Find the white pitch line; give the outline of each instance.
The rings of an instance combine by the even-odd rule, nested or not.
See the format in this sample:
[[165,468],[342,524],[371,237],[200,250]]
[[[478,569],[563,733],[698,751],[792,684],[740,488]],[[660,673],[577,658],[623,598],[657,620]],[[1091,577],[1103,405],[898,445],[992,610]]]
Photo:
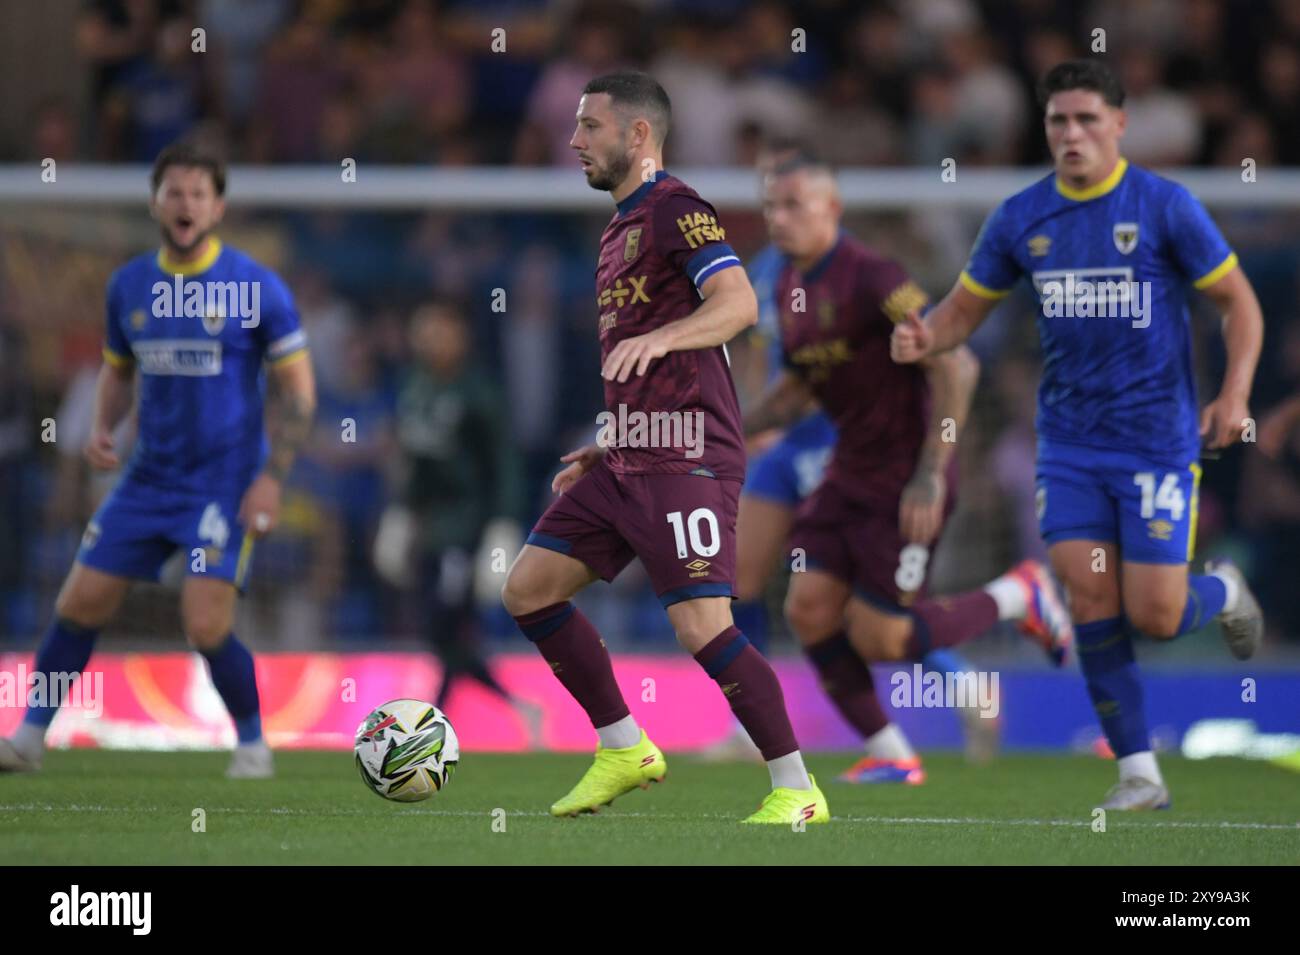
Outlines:
[[[1091,820],[990,819],[970,818],[911,817],[836,817],[832,820],[839,822],[890,824],[1025,826],[1056,827],[1091,827]],[[1122,818],[1124,828],[1232,829],[1300,831],[1300,822],[1292,824],[1277,824],[1249,822],[1140,821]]]
[[[211,813],[246,815],[298,816],[321,818],[361,816],[386,819],[419,818],[433,816],[491,818],[491,810],[410,809],[395,815],[393,810],[377,809],[373,810],[351,809],[314,810],[295,808],[200,807]],[[1091,820],[1047,819],[993,819],[970,817],[932,817],[834,816],[833,822],[856,824],[907,825],[951,825],[1029,827],[1091,827]],[[1143,821],[1123,817],[1123,828],[1144,829],[1163,829],[1300,831],[1300,822],[1289,824],[1249,822]],[[180,806],[118,806],[31,804],[0,804],[0,812],[56,812],[129,813],[182,811]],[[652,819],[664,821],[737,820],[735,816],[716,814],[686,814],[630,812],[610,810],[597,815],[613,819]],[[507,817],[549,818],[550,814],[544,811],[506,810]]]

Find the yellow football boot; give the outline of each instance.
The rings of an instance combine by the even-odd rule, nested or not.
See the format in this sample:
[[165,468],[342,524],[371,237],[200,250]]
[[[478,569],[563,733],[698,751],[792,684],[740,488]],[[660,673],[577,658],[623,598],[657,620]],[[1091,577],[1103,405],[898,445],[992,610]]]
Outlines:
[[818,787],[814,777],[808,776],[812,785],[812,790],[799,790],[787,788],[776,788],[765,797],[757,811],[742,821],[746,824],[769,824],[791,826],[800,818],[806,824],[826,823],[830,821],[830,814],[825,796]]
[[595,813],[618,797],[636,788],[647,789],[650,784],[662,781],[666,773],[666,763],[662,753],[642,729],[640,742],[633,746],[619,749],[609,749],[598,746],[593,764],[573,789],[551,807],[550,811],[553,816],[576,816],[585,812]]

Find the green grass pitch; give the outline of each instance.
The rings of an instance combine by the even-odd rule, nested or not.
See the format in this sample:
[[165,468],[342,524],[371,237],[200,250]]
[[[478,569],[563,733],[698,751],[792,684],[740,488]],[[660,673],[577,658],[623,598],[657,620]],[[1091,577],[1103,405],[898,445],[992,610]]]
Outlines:
[[[553,820],[546,808],[576,780],[591,758],[579,755],[465,755],[448,789],[421,804],[385,803],[364,787],[347,752],[280,752],[274,781],[225,781],[225,753],[51,752],[40,775],[0,776],[0,864],[682,864],[1295,864],[1300,861],[1300,803],[1297,774],[1263,763],[1221,759],[1195,763],[1168,757],[1162,763],[1175,808],[1159,813],[1109,814],[1105,832],[1093,831],[1091,806],[1114,779],[1114,764],[1086,756],[1008,755],[989,767],[967,767],[956,754],[929,754],[925,785],[848,786],[831,781],[850,757],[832,754],[810,757],[835,817],[826,827],[756,829],[737,824],[766,792],[766,771],[756,764],[705,764],[670,753],[668,780],[646,792],[633,791],[596,816]],[[205,832],[194,832],[195,809],[204,809]],[[504,814],[504,832],[492,828],[496,809]]]

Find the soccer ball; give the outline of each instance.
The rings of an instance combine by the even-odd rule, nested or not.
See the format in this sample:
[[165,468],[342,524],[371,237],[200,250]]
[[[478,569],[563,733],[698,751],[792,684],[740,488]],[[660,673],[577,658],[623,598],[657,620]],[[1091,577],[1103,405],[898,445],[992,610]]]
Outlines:
[[443,787],[451,777],[459,758],[459,741],[446,715],[431,704],[411,699],[398,699],[385,704],[371,712],[357,729],[354,748],[357,767],[363,780],[378,795],[394,801],[411,802],[424,800]]

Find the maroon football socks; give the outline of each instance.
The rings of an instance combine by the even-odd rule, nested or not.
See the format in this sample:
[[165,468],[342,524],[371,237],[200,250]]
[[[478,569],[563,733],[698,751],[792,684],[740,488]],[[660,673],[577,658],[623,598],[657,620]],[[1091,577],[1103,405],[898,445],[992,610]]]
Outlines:
[[805,649],[806,654],[816,670],[822,687],[846,721],[857,730],[863,739],[869,739],[890,723],[876,696],[872,674],[867,664],[852,647],[846,633],[841,631],[830,638]]
[[999,620],[998,606],[993,597],[983,590],[973,590],[949,597],[932,598],[921,601],[912,608],[913,632],[908,641],[907,650],[910,659],[919,660],[931,650],[955,646],[977,637],[992,628]]
[[770,761],[797,751],[798,747],[786,709],[782,691],[775,673],[768,662],[750,643],[741,631],[733,625],[722,632],[695,654],[695,659],[710,677],[717,682],[736,717],[766,760]]
[[609,653],[599,634],[583,614],[569,602],[562,602],[514,618],[524,635],[535,644],[562,684],[587,713],[594,728],[616,723],[630,714],[616,682]]

